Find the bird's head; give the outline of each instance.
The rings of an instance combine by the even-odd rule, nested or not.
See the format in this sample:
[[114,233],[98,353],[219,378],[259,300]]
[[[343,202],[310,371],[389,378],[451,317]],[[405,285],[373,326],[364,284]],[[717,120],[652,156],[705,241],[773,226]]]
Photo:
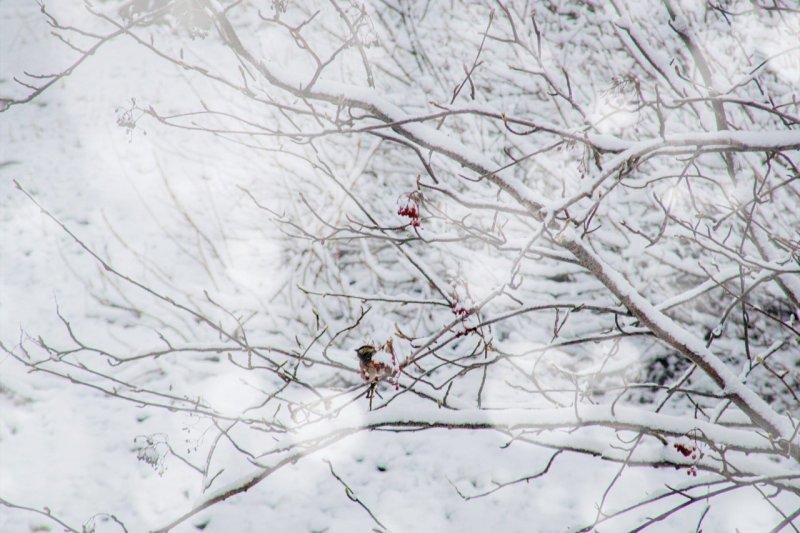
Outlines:
[[356,349],[356,352],[359,358],[362,363],[366,363],[370,362],[373,356],[376,352],[376,348],[371,345],[364,345]]

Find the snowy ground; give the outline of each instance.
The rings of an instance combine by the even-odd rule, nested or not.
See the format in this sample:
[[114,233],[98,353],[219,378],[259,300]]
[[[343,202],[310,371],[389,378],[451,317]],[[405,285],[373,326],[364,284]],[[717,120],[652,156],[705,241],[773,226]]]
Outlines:
[[[122,41],[103,50],[38,99],[0,114],[0,342],[14,347],[24,331],[56,343],[69,341],[56,309],[87,337],[114,347],[141,346],[138,330],[119,338],[118,320],[92,298],[81,280],[98,272],[99,265],[14,185],[14,179],[90,247],[115,260],[114,266],[135,277],[144,257],[180,280],[186,292],[203,292],[192,284],[201,265],[188,259],[177,233],[167,237],[176,216],[164,187],[164,174],[184,201],[209,202],[205,223],[218,216],[221,228],[235,217],[260,216],[250,207],[233,208],[242,200],[234,187],[259,170],[257,162],[247,161],[236,148],[189,132],[127,131],[116,122],[131,98],[158,103],[190,90],[185,80],[131,43]],[[491,489],[495,485],[539,472],[550,459],[551,451],[519,443],[504,449],[505,439],[496,433],[436,430],[422,434],[361,433],[286,467],[256,488],[203,512],[175,531],[368,531],[377,524],[331,474],[331,467],[389,531],[568,531],[593,521],[599,499],[619,467],[575,454],[562,454],[546,476],[468,502],[461,498]],[[30,373],[10,356],[0,355],[0,498],[16,505],[48,511],[75,529],[120,531],[111,514],[133,532],[159,527],[185,512],[201,495],[199,479],[188,466],[169,456],[160,471],[137,459],[135,439],[143,435],[163,435],[184,452],[204,448],[207,423],[190,415],[143,408],[42,373]],[[46,38],[47,30],[34,2],[19,0],[0,4],[0,96],[24,92],[10,78],[23,72],[53,72],[75,56],[56,40]],[[225,252],[237,267],[226,275],[268,293],[282,274],[279,255],[267,229],[262,236],[237,235]],[[706,531],[761,531],[775,524],[777,516],[756,493],[740,490],[718,498],[703,525]],[[627,469],[605,503],[612,510],[631,493],[643,493],[686,481],[686,472]],[[211,370],[179,377],[224,404],[246,395],[236,374],[217,375]],[[59,531],[59,525],[40,513],[0,506],[0,532]],[[655,527],[655,532],[692,530],[705,507],[701,505]],[[226,475],[246,474],[249,467],[231,452]],[[632,516],[601,531],[625,531]]]

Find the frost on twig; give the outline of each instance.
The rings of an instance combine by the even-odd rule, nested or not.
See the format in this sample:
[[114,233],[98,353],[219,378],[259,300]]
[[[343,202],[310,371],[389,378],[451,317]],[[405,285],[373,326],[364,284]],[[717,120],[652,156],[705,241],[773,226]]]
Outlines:
[[[777,529],[797,518],[800,416],[798,359],[800,311],[800,142],[796,37],[800,14],[790,2],[681,3],[677,2],[533,3],[523,1],[430,3],[174,1],[110,1],[73,18],[42,8],[42,19],[71,56],[56,73],[19,73],[14,95],[0,99],[3,113],[12,113],[78,79],[97,56],[119,43],[154,62],[137,96],[114,94],[117,123],[129,142],[119,155],[119,167],[140,180],[141,214],[100,206],[102,225],[85,220],[27,178],[17,179],[18,198],[67,239],[64,257],[90,311],[67,304],[54,308],[58,329],[24,330],[0,348],[32,380],[47,377],[143,410],[185,417],[200,436],[185,458],[170,450],[167,432],[134,437],[136,457],[164,475],[167,455],[180,459],[198,479],[199,501],[174,515],[166,529],[269,480],[275,472],[350,438],[390,434],[435,466],[453,458],[442,434],[490,432],[504,443],[498,463],[460,465],[467,470],[486,467],[487,489],[454,493],[477,500],[504,487],[543,488],[578,454],[615,465],[615,476],[594,499],[595,521],[567,524],[575,530],[636,528],[691,513],[695,502],[709,504],[699,523],[725,515],[715,496],[742,490]],[[386,529],[365,503],[375,480],[338,477],[329,471],[380,528]],[[628,469],[656,472],[646,490],[630,491]],[[151,141],[152,161],[125,152]],[[520,451],[535,460],[523,471],[510,456]],[[358,344],[391,331],[386,343]]]

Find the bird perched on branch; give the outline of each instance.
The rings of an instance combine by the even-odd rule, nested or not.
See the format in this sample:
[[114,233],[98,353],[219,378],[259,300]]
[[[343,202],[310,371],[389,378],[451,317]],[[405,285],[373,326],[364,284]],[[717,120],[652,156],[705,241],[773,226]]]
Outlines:
[[376,383],[380,381],[391,374],[391,370],[389,366],[380,362],[373,361],[373,357],[377,351],[375,347],[371,345],[363,345],[355,350],[359,359],[361,375],[364,380],[368,382]]

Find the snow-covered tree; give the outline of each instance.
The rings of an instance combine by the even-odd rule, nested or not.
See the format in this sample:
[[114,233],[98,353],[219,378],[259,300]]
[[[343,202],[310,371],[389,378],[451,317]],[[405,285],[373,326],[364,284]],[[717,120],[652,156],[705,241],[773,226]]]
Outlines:
[[[158,66],[121,95],[115,118],[134,146],[155,135],[172,162],[144,197],[162,219],[146,252],[130,245],[110,227],[94,234],[64,220],[19,179],[17,197],[40,208],[94,267],[75,269],[97,311],[90,316],[58,314],[68,337],[54,342],[52,331],[27,331],[2,350],[37,375],[46,372],[146,409],[184,412],[208,433],[197,449],[184,454],[168,436],[138,436],[138,457],[160,469],[172,457],[196,472],[199,502],[170,514],[163,531],[258,484],[289,466],[358,435],[388,432],[435,447],[433,455],[449,453],[436,429],[497,433],[504,447],[539,459],[540,467],[479,484],[453,481],[452,493],[468,501],[537,478],[544,499],[553,467],[584,455],[617,465],[590,518],[563,516],[563,527],[573,530],[642,529],[670,518],[701,523],[715,510],[715,496],[743,490],[771,511],[774,530],[796,527],[800,509],[800,111],[800,11],[792,1],[499,1],[493,2],[128,0],[87,3],[83,11],[41,9],[54,34],[75,56],[54,75],[26,77],[2,105],[7,115],[48,97],[109,48],[124,65],[123,50],[135,50]],[[664,466],[674,475],[655,492],[632,491],[627,471],[653,472]],[[338,476],[331,472],[379,530],[392,527],[381,522],[381,505]],[[194,384],[232,375],[222,399]],[[203,145],[227,151],[225,159],[205,157]],[[99,320],[105,329],[80,330]]]

